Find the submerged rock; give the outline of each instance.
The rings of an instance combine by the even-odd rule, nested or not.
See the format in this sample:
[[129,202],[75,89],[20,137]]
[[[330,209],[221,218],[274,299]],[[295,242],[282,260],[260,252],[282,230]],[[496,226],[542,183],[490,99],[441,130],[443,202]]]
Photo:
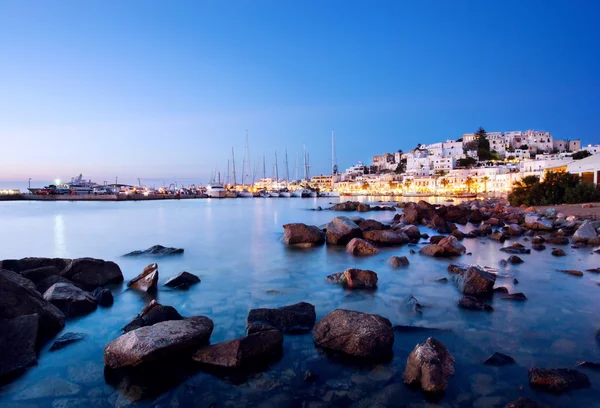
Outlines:
[[313,330],[313,337],[316,345],[328,351],[341,353],[349,356],[380,359],[392,356],[392,347],[394,340],[394,335],[391,323],[388,319],[377,315],[342,309],[337,309],[322,318],[315,326]]
[[463,294],[473,296],[489,296],[493,293],[493,289],[496,279],[495,275],[485,271],[476,266],[471,266],[465,271],[454,275],[452,279],[457,284],[458,288]]
[[43,295],[44,299],[56,306],[59,309],[68,317],[73,317],[82,316],[92,312],[97,309],[97,300],[89,293],[69,283],[56,283],[47,290]]
[[184,249],[182,248],[165,247],[161,245],[156,245],[144,250],[136,250],[126,254],[123,256],[137,256],[144,255],[163,256],[180,254],[184,253]]
[[537,251],[542,251],[546,249],[546,246],[540,243],[536,244],[533,244],[531,248]]
[[528,299],[527,298],[523,293],[517,292],[519,293],[515,293],[509,294],[501,298],[504,300],[524,301]]
[[192,359],[201,364],[220,368],[235,369],[242,368],[257,364],[262,365],[277,359],[281,355],[284,338],[282,332],[278,330],[268,330],[259,332],[233,340],[219,343],[203,348],[194,353]]
[[512,254],[530,254],[531,250],[525,247],[517,242],[516,242],[511,245],[512,246],[500,248],[500,252],[501,251]]
[[578,270],[565,269],[563,270],[557,270],[557,271],[574,276],[581,277],[583,276],[583,272]]
[[39,316],[35,314],[16,316],[12,319],[0,320],[0,382],[13,378],[22,373],[29,367],[37,363],[36,352],[36,346],[38,334],[38,326]]
[[314,327],[316,319],[316,313],[313,305],[305,302],[295,304],[273,309],[263,308],[250,310],[247,320],[247,329],[249,334],[264,330],[265,327],[272,327],[286,333],[304,333],[308,332]]
[[485,360],[484,360],[483,364],[497,366],[501,366],[505,365],[514,364],[516,363],[514,359],[510,356],[502,353],[496,352]]
[[180,289],[187,289],[191,286],[195,284],[200,282],[200,278],[193,274],[184,271],[173,277],[169,278],[165,284],[165,286]]
[[87,290],[92,290],[98,287],[102,287],[111,284],[121,283],[124,279],[123,275],[119,266],[114,262],[91,258],[78,258],[71,261],[61,273],[61,276],[70,280],[77,286]]
[[281,241],[288,245],[310,246],[323,245],[325,242],[325,235],[322,230],[315,226],[311,226],[301,223],[283,224],[284,234]]
[[135,319],[128,324],[123,329],[124,332],[129,332],[145,326],[150,326],[163,321],[182,320],[183,318],[174,307],[162,305],[154,300],[152,300],[148,305],[144,307],[142,311],[137,315]]
[[82,333],[76,333],[68,332],[59,337],[53,344],[50,349],[50,351],[53,351],[61,349],[72,343],[80,341],[84,339],[85,335]]
[[403,377],[405,383],[411,385],[420,384],[423,391],[434,394],[443,393],[447,387],[447,378],[454,373],[454,367],[455,359],[442,343],[430,336],[424,343],[418,344],[410,354],[407,360],[407,365]]
[[418,314],[422,314],[421,305],[415,297],[411,294],[405,301],[405,303],[414,313]]
[[104,351],[104,364],[109,368],[113,369],[138,366],[144,363],[156,361],[167,361],[174,358],[190,355],[201,346],[207,344],[214,327],[212,320],[203,316],[198,316],[182,320],[175,320],[165,321],[131,331],[117,338],[107,345]]
[[328,224],[326,232],[326,241],[328,245],[346,245],[354,238],[362,237],[362,231],[358,225],[348,217],[342,216],[332,218],[332,221]]
[[353,238],[346,246],[346,251],[353,255],[359,256],[364,255],[374,255],[380,253],[379,249],[372,244],[368,241],[361,238]]
[[515,264],[520,264],[524,262],[521,258],[515,255],[511,255],[507,260],[508,263]]
[[565,251],[559,248],[553,248],[551,255],[559,257],[563,256],[567,256],[566,255]]
[[402,256],[400,257],[396,256],[392,256],[388,261],[389,264],[394,268],[398,268],[404,266],[408,266],[410,263],[406,256]]
[[464,296],[458,300],[458,307],[465,309],[471,310],[490,311],[494,311],[493,307],[487,304],[480,301],[476,298],[472,296]]
[[129,282],[128,282],[127,286],[135,290],[143,292],[155,292],[157,289],[157,284],[159,276],[158,270],[158,266],[155,262],[145,267],[141,274],[140,274]]
[[529,380],[531,385],[541,390],[556,393],[560,393],[565,392],[573,388],[587,388],[591,386],[591,383],[586,375],[576,370],[568,369],[545,369],[536,367],[529,370]]

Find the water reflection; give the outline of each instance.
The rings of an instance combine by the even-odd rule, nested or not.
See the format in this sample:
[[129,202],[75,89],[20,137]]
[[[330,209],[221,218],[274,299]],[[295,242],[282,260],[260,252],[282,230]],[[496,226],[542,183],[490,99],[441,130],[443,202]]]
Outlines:
[[54,217],[54,256],[59,257],[67,257],[67,253],[68,253],[66,245],[65,226],[64,218],[62,214],[56,214]]

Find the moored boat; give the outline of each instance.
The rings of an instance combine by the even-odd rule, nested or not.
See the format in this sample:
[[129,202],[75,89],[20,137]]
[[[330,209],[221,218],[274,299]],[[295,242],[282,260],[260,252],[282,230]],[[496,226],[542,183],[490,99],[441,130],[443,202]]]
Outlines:
[[222,184],[218,183],[212,183],[207,186],[206,190],[206,194],[211,198],[225,198],[227,193]]

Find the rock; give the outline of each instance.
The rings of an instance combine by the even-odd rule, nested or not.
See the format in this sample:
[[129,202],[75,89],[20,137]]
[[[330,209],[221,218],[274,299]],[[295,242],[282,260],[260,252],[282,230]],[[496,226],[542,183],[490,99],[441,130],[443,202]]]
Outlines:
[[0,319],[12,319],[20,316],[36,314],[39,318],[38,325],[38,338],[42,338],[51,337],[60,331],[64,326],[65,315],[55,306],[43,299],[40,293],[22,284],[23,277],[16,278],[17,274],[6,270],[0,270]]
[[508,288],[504,287],[505,286],[501,286],[499,287],[495,287],[493,290],[494,293],[498,293],[507,294],[509,293]]
[[129,332],[137,329],[141,327],[150,326],[163,321],[169,321],[182,320],[183,318],[173,306],[165,306],[153,300],[148,305],[144,307],[142,311],[137,315],[135,319],[128,324],[123,329],[124,332]]
[[20,275],[30,280],[36,284],[44,279],[48,278],[50,276],[54,276],[59,275],[60,272],[56,266],[50,265],[51,266],[46,266],[27,270],[20,272]]
[[0,270],[0,274],[3,274],[7,278],[8,278],[17,284],[24,287],[33,292],[37,292],[36,285],[30,280],[22,276],[18,273],[14,272],[10,270]]
[[405,234],[392,230],[372,230],[368,231],[363,231],[363,238],[382,246],[386,246],[401,245],[406,243],[410,240]]
[[492,217],[485,221],[486,225],[487,224],[494,226],[498,226],[500,223],[500,221],[496,218]]
[[109,307],[113,305],[114,301],[114,299],[112,293],[109,289],[103,288],[97,288],[91,293],[98,303],[99,306],[105,307]]
[[357,211],[360,212],[367,212],[371,210],[371,209],[370,205],[363,203],[359,203],[357,207]]
[[[25,387],[11,398],[16,401],[35,400],[45,399],[49,403],[53,398],[54,400],[52,406],[57,408],[61,407],[60,399],[55,399],[58,397],[73,396],[81,392],[81,387],[56,375],[44,376],[43,380],[36,383],[35,386]],[[31,407],[33,404],[29,404],[25,407]],[[42,405],[41,406],[47,407],[51,405]],[[38,406],[37,404],[32,406]]]
[[452,236],[448,236],[441,240],[438,244],[444,251],[444,256],[455,256],[464,254],[466,252],[466,248],[458,241],[456,237]]
[[596,231],[591,222],[586,220],[577,230],[574,234],[572,238],[573,242],[581,242],[586,243],[589,239],[598,237]]
[[504,242],[507,238],[507,236],[503,233],[499,231],[496,231],[488,236],[488,239],[500,242]]
[[155,245],[145,250],[136,250],[126,254],[123,256],[138,256],[143,255],[164,256],[180,254],[184,253],[184,248],[179,248],[165,247],[161,245]]
[[557,271],[574,276],[581,277],[583,276],[583,272],[582,271],[567,269],[563,269],[565,270],[557,270]]
[[424,343],[418,344],[410,354],[407,360],[407,365],[403,377],[405,383],[411,385],[420,384],[423,391],[435,394],[442,393],[446,390],[448,377],[454,374],[454,367],[455,359],[442,343],[430,336]]
[[315,226],[310,226],[300,223],[295,223],[291,224],[286,224],[283,226],[284,230],[284,234],[281,241],[288,245],[311,246],[325,244],[325,235],[322,230]]
[[448,279],[444,277],[442,278],[436,279],[435,282],[446,283],[448,282]]
[[8,259],[0,261],[0,269],[6,269],[18,273],[29,270],[51,266],[56,267],[60,271],[64,270],[71,261],[70,259],[58,258],[37,258],[29,257],[31,258],[13,259]]
[[435,236],[431,236],[429,239],[430,243],[433,244],[437,244],[445,238],[445,236],[443,235],[437,235]]
[[556,216],[557,212],[558,211],[554,208],[548,208],[547,210],[546,208],[545,215],[547,217],[552,217]]
[[524,262],[521,258],[515,255],[511,255],[506,261],[512,264],[520,264]]
[[496,366],[502,366],[506,365],[515,364],[516,363],[514,359],[510,356],[502,353],[496,352],[491,356],[489,357],[483,362],[483,364]]
[[546,246],[542,244],[533,244],[531,248],[537,251],[542,251],[546,249]]
[[36,284],[36,290],[41,294],[45,293],[48,289],[56,283],[67,283],[72,284],[72,282],[65,278],[61,276],[56,275],[52,275],[42,280]]
[[413,255],[416,253],[413,249],[410,249],[409,252],[412,256]]
[[313,382],[317,380],[318,379],[318,375],[310,370],[307,370],[304,375],[304,381],[309,382]]
[[368,270],[364,270],[353,268],[349,268],[340,275],[339,280],[340,284],[349,288],[362,289],[373,289],[377,287],[378,278],[376,273],[372,271]]
[[579,367],[592,369],[596,370],[600,369],[600,363],[596,362],[591,362],[585,361],[578,364]]
[[514,242],[511,246],[507,247],[500,248],[500,251],[512,254],[530,254],[531,250],[525,247],[517,242]]
[[586,209],[593,208],[593,205],[590,203],[583,203],[581,207]]
[[98,287],[119,283],[124,280],[120,267],[114,262],[91,258],[79,258],[71,261],[61,273],[61,276],[71,281],[77,286],[86,290],[92,290]]
[[600,273],[600,268],[595,268],[591,269],[586,269],[587,272],[598,273]]
[[534,236],[531,240],[532,244],[537,244],[544,243],[546,239],[540,236]]
[[328,245],[345,245],[349,243],[349,241],[355,238],[361,237],[362,233],[360,227],[353,221],[347,217],[341,216],[333,218],[331,222],[328,225],[326,232],[326,241]]
[[251,330],[251,325],[258,323],[264,323],[285,333],[307,333],[314,327],[316,319],[316,313],[313,305],[305,302],[295,304],[273,309],[264,308],[254,309],[250,310],[247,320],[248,334],[252,334],[257,329]]
[[355,202],[348,201],[340,203],[339,203],[332,206],[330,209],[334,211],[356,211],[356,210],[358,206],[359,202]]
[[11,379],[22,373],[29,367],[37,363],[36,352],[36,346],[38,334],[38,326],[39,316],[35,314],[16,316],[11,319],[0,320],[0,382]]
[[489,224],[481,224],[478,230],[482,236],[483,235],[491,234],[492,230],[492,226]]
[[387,319],[377,315],[341,309],[337,309],[322,318],[313,329],[313,337],[316,345],[328,351],[337,352],[350,356],[376,359],[389,358],[392,354],[392,348],[394,337],[391,322]]
[[459,240],[463,240],[465,238],[465,234],[461,231],[457,229],[456,229],[450,234]]
[[202,315],[181,320],[171,320],[140,328],[126,333],[109,343],[104,350],[104,364],[111,369],[139,366],[141,364],[154,361],[166,361],[192,353],[200,347],[207,344],[214,327],[212,320]]
[[57,283],[52,286],[44,293],[43,298],[47,301],[51,303],[63,312],[68,317],[74,317],[86,315],[97,309],[97,300],[89,293],[69,283]]
[[414,313],[418,314],[422,314],[421,305],[415,297],[411,294],[405,301],[405,303]]
[[524,301],[528,299],[527,298],[523,293],[517,292],[519,293],[515,293],[509,294],[503,297],[502,299],[505,300]]
[[515,278],[513,278],[513,284],[517,284],[520,282]]
[[129,282],[128,282],[127,286],[135,290],[143,292],[156,292],[157,288],[157,284],[159,276],[158,270],[158,266],[155,262],[145,267],[141,274],[140,274]]
[[403,233],[410,239],[419,239],[421,238],[421,234],[417,226],[412,225],[408,225],[403,227],[399,231]]
[[169,287],[173,287],[179,289],[186,289],[195,284],[200,282],[200,278],[193,274],[184,271],[173,277],[172,277],[166,281],[165,286]]
[[503,407],[505,408],[550,408],[547,406],[542,404],[528,398],[522,397],[516,400],[511,402],[508,404]]
[[471,266],[464,272],[462,272],[453,276],[453,280],[457,284],[458,288],[463,294],[471,296],[490,296],[493,292],[493,287],[497,278],[494,274],[487,272],[476,266]]
[[406,206],[408,207],[403,208],[403,212],[402,217],[403,222],[407,224],[413,224],[418,222],[419,218],[419,214],[416,208]]
[[197,362],[205,365],[222,368],[233,369],[241,368],[256,364],[262,365],[276,359],[281,355],[284,338],[282,332],[278,330],[268,330],[248,335],[234,340],[218,343],[201,349],[194,353],[192,359]]
[[559,248],[553,248],[551,255],[559,257],[563,256],[567,256],[566,255],[565,251]]
[[552,221],[536,215],[529,215],[529,214],[525,216],[525,221],[524,223],[526,228],[534,230],[551,231],[555,228]]
[[532,386],[541,390],[556,393],[560,393],[565,392],[573,388],[587,388],[591,386],[591,383],[586,375],[576,370],[568,369],[545,369],[536,367],[529,370],[529,381]]
[[458,300],[458,306],[463,309],[473,310],[490,311],[494,311],[493,307],[487,304],[480,301],[476,298],[471,296],[464,296]]
[[532,206],[528,207],[527,207],[524,212],[529,213],[537,213],[537,211],[536,207]]
[[85,335],[82,333],[76,333],[68,332],[59,337],[53,344],[50,349],[50,351],[53,351],[61,349],[72,343],[80,341],[84,339]]
[[402,256],[400,257],[396,256],[392,256],[388,261],[389,264],[394,268],[398,268],[404,266],[408,266],[410,263],[406,256]]
[[381,251],[377,248],[372,244],[368,241],[361,238],[353,238],[346,246],[346,251],[353,255],[372,255],[377,254]]
[[600,236],[596,236],[598,237],[595,237],[588,239],[587,244],[592,246],[596,246],[600,245]]
[[567,245],[569,244],[569,240],[567,237],[563,236],[552,236],[554,237],[549,237],[544,241],[550,244],[557,245]]
[[386,225],[385,227],[381,222],[371,219],[366,220],[362,221],[357,225],[359,226],[361,230],[365,231],[378,230],[382,230],[386,229]]
[[483,218],[480,210],[476,208],[473,211],[471,214],[469,221],[472,223],[476,224],[482,222]]
[[572,222],[576,221],[578,217],[570,215],[572,216],[570,216],[566,217],[566,221],[571,223]]

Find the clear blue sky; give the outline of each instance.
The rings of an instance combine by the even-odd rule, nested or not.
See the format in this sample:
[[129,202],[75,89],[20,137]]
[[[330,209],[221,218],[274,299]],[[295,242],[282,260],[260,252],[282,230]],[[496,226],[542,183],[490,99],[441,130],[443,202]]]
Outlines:
[[81,172],[96,179],[120,180],[190,178],[206,182],[213,168],[225,172],[233,145],[240,174],[246,128],[250,136],[250,150],[253,161],[266,155],[269,174],[275,149],[281,161],[287,146],[292,174],[296,154],[306,144],[315,174],[330,170],[330,129],[335,128],[338,161],[342,170],[358,160],[369,161],[373,154],[411,148],[418,144],[457,138],[482,126],[491,131],[538,129],[550,131],[557,138],[581,138],[583,143],[600,143],[600,43],[600,1],[400,1],[126,1],[57,1],[0,0],[0,180],[68,178]]

